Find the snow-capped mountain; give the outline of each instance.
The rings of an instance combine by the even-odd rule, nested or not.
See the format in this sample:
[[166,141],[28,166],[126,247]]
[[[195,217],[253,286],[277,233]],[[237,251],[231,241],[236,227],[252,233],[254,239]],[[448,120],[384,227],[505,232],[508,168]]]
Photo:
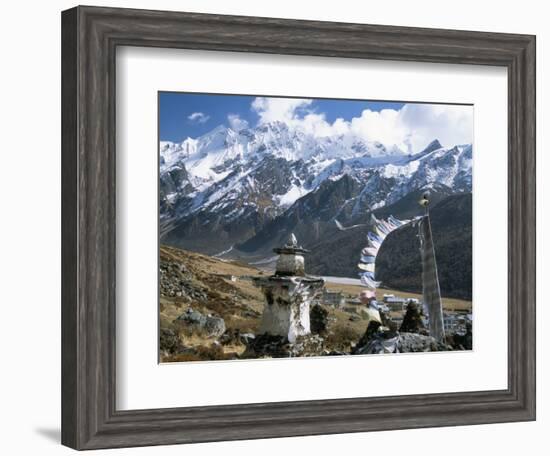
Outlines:
[[269,226],[284,218],[286,225],[302,222],[304,218],[331,223],[349,221],[362,217],[366,213],[392,204],[419,188],[444,189],[449,192],[471,192],[472,162],[472,145],[459,145],[445,149],[436,139],[418,154],[406,154],[395,146],[388,147],[378,142],[371,142],[352,135],[316,137],[279,121],[237,131],[221,126],[198,138],[189,138],[181,143],[160,142],[160,197],[161,241],[186,248],[191,248],[213,254],[229,250],[235,245],[259,245],[254,241]]

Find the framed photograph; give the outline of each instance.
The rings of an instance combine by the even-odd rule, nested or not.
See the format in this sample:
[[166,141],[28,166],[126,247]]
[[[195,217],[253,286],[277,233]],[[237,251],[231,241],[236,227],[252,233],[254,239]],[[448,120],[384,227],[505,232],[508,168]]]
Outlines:
[[535,36],[91,7],[78,7],[62,12],[62,443],[76,450],[535,420]]

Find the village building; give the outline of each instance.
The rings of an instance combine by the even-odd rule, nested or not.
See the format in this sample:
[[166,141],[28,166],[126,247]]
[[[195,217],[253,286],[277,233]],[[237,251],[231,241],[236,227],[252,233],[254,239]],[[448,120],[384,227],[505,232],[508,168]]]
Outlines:
[[388,307],[389,311],[394,312],[400,312],[406,310],[407,304],[411,301],[415,303],[415,304],[419,304],[419,300],[415,298],[405,298],[396,296],[393,294],[384,294],[383,303]]
[[320,304],[329,306],[340,309],[345,307],[346,301],[344,294],[340,291],[332,291],[327,289],[323,289],[322,293],[319,299]]
[[444,328],[446,333],[464,332],[466,328],[466,324],[472,322],[471,314],[457,313],[444,313],[444,319],[443,317],[444,324]]

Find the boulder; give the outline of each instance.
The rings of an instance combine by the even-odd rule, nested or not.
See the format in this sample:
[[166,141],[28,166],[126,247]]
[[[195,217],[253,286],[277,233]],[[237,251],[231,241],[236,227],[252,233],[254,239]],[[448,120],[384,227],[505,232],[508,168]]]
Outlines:
[[208,316],[205,321],[204,328],[208,337],[214,338],[219,337],[225,333],[226,327],[225,323],[223,319],[224,318]]
[[415,333],[400,332],[396,331],[395,325],[387,330],[383,330],[379,323],[371,321],[365,333],[358,342],[353,351],[353,354],[401,353],[443,351],[452,350],[452,347],[438,341],[433,337]]
[[176,318],[173,322],[179,325],[185,327],[188,331],[203,334],[207,337],[212,338],[216,338],[222,336],[226,330],[226,326],[223,318],[208,315],[207,316],[198,311],[191,308],[188,308],[185,312]]
[[437,341],[434,337],[411,333],[401,333],[399,339],[399,345],[398,343],[399,352],[403,353],[412,352],[446,351],[452,349],[445,344]]
[[185,312],[176,318],[175,322],[183,322],[195,326],[203,328],[206,323],[206,316],[199,312],[189,307]]

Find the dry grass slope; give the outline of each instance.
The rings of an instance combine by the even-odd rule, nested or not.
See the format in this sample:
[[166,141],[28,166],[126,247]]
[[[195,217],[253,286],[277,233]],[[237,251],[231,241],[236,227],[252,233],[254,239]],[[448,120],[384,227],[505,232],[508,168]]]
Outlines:
[[[160,329],[171,331],[176,334],[180,346],[192,348],[193,352],[172,354],[161,351],[161,362],[233,359],[244,352],[245,347],[238,334],[257,333],[264,304],[264,297],[260,290],[252,284],[251,278],[269,273],[239,262],[222,260],[197,253],[161,245],[160,252],[161,264],[178,264],[184,271],[185,281],[184,286],[188,293],[171,296],[161,291],[160,302]],[[330,350],[345,352],[350,352],[353,343],[358,341],[367,328],[368,320],[361,317],[361,313],[356,313],[331,307],[326,307],[329,313],[326,341]],[[207,315],[224,318],[226,334],[235,335],[220,345],[204,334],[190,331],[175,320],[190,308]],[[329,283],[325,285],[329,290],[342,292],[346,298],[356,298],[363,287],[355,285]],[[443,298],[443,306],[447,310],[471,311],[471,301]],[[391,293],[404,297],[421,298],[418,294],[402,292],[388,289],[378,289],[377,298],[381,301],[384,293]]]

